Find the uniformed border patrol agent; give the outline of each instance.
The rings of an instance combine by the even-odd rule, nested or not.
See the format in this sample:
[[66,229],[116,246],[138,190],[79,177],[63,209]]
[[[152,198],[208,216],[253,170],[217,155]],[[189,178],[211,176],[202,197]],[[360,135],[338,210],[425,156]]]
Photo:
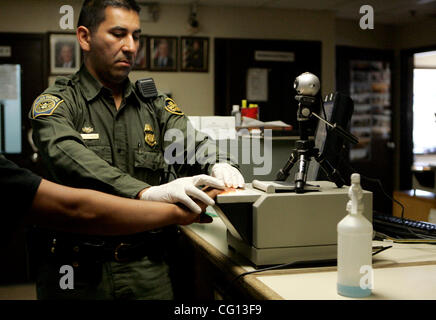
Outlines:
[[[174,128],[183,132],[185,142],[190,123],[175,102],[162,93],[146,98],[132,85],[128,78],[139,44],[139,8],[134,0],[87,0],[84,4],[78,21],[77,36],[84,55],[84,64],[74,76],[57,78],[56,83],[35,100],[29,115],[32,123],[35,142],[52,179],[69,186],[90,188],[126,197],[169,202],[181,202],[194,211],[201,210],[189,196],[194,197],[209,205],[214,201],[196,187],[204,184],[218,188],[243,186],[243,179],[238,170],[227,163],[188,165],[188,158],[184,164],[174,164],[174,169],[178,176],[189,176],[200,173],[212,174],[215,178],[204,174],[192,177],[180,178],[159,186],[162,174],[166,166],[163,156],[164,150],[170,144],[163,139],[166,131]],[[37,298],[123,299],[172,299],[173,294],[167,265],[162,256],[164,244],[172,241],[168,235],[159,231],[139,234],[128,238],[86,237],[70,234],[54,234],[45,230],[38,233],[36,248],[41,262],[37,277]],[[63,291],[59,289],[59,269],[61,264],[72,264],[75,268],[75,289]],[[196,142],[196,150],[209,142],[206,136],[202,141]],[[217,151],[216,158],[222,159]]]

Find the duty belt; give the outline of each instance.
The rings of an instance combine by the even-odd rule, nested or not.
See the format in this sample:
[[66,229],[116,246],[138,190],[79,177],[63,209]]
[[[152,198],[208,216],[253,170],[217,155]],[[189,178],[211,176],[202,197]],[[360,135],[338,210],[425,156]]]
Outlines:
[[74,235],[60,233],[46,232],[37,232],[33,239],[33,245],[37,251],[47,257],[56,259],[61,259],[102,262],[107,261],[113,261],[122,262],[138,260],[146,256],[153,260],[162,259],[165,249],[167,243],[170,239],[173,232],[164,231],[161,229],[157,231],[142,233],[133,237],[106,237],[102,238],[92,237],[81,237]]

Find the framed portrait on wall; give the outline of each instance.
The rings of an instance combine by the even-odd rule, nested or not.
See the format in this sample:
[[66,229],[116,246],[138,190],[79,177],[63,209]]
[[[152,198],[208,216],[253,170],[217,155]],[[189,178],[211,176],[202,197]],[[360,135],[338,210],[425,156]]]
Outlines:
[[181,71],[202,72],[208,72],[208,66],[209,44],[209,38],[197,37],[181,37]]
[[80,66],[80,48],[75,34],[61,33],[49,33],[50,59],[50,74],[71,74],[79,70]]
[[149,38],[149,53],[150,70],[157,71],[177,71],[177,61],[178,41],[177,37],[158,36],[154,36]]
[[139,47],[136,58],[135,63],[133,67],[133,70],[147,70],[148,68],[148,61],[147,57],[148,53],[147,42],[147,36],[140,36],[139,43]]

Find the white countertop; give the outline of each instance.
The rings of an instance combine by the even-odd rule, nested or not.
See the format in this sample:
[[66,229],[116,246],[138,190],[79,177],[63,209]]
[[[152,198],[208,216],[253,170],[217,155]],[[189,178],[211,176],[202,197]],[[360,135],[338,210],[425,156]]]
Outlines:
[[[374,245],[392,245],[393,247],[375,255],[373,259],[374,275],[374,285],[373,294],[368,299],[436,299],[436,245],[422,244],[399,244],[387,242],[374,241]],[[283,298],[292,300],[299,299],[334,299],[351,299],[336,294],[336,281],[337,277],[336,266],[330,267],[300,268],[272,271],[267,271],[252,274],[257,280]],[[255,270],[246,259],[228,248],[226,236],[226,228],[220,217],[214,217],[213,222],[209,224],[195,224],[185,227],[192,231],[219,252],[246,271]]]

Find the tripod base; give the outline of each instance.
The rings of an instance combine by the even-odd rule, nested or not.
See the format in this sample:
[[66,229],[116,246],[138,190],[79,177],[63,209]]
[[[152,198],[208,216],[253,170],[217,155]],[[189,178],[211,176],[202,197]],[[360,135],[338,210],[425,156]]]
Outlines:
[[292,152],[290,157],[285,165],[283,169],[279,170],[275,180],[280,181],[286,181],[289,175],[289,173],[295,164],[298,164],[298,170],[295,175],[294,179],[295,191],[297,193],[304,193],[307,176],[307,171],[312,157],[319,163],[321,168],[326,173],[329,180],[335,183],[337,187],[342,187],[345,183],[338,170],[337,170],[324,158],[319,154],[319,150],[314,147],[314,141],[310,140],[297,140],[296,147]]
[[[252,185],[253,188],[263,191],[267,193],[293,192],[295,191],[295,185],[293,182],[271,181],[267,181],[253,180]],[[319,191],[320,189],[320,185],[316,184],[310,184],[306,183],[304,186],[304,191]]]

